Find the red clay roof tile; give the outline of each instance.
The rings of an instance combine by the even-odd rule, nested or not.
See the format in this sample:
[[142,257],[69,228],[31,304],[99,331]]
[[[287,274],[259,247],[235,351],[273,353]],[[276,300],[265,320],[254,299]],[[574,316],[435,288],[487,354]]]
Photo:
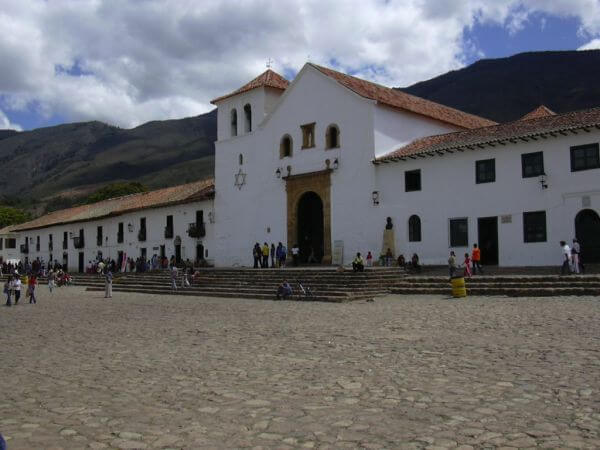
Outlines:
[[434,152],[442,152],[482,145],[501,143],[512,140],[519,139],[526,141],[541,135],[554,134],[564,134],[568,131],[586,129],[595,127],[600,128],[600,107],[562,114],[547,115],[540,117],[506,123],[470,130],[420,138],[405,146],[377,158],[372,162],[376,163],[393,161],[417,155],[430,154]]
[[518,120],[527,120],[531,119],[556,115],[556,113],[545,106],[545,105],[541,105],[535,109],[522,117]]
[[289,82],[283,77],[272,70],[269,69],[260,75],[232,93],[214,99],[209,103],[213,104],[233,96],[261,87],[267,87],[284,90],[289,86]]
[[470,129],[497,124],[496,122],[452,108],[418,97],[411,95],[399,90],[387,87],[361,79],[327,68],[314,64],[308,63],[313,67],[357,94],[363,97],[374,100],[385,105],[401,109],[425,116],[463,128]]
[[202,181],[136,194],[118,197],[87,205],[83,205],[52,212],[31,221],[17,225],[11,226],[13,232],[41,228],[55,225],[85,221],[120,215],[139,210],[192,202],[211,198],[214,193],[214,179],[209,179]]

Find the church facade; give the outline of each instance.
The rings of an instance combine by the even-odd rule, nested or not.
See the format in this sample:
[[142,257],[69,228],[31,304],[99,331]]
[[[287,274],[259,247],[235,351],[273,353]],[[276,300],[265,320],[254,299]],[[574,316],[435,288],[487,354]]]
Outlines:
[[[514,122],[500,124],[320,66],[308,62],[291,83],[270,69],[236,91],[213,100],[218,110],[214,189],[208,196],[204,185],[198,189],[205,194],[177,202],[178,213],[147,214],[144,208],[118,213],[131,215],[124,220],[92,217],[85,219],[92,235],[101,226],[118,227],[118,223],[136,224],[143,215],[148,228],[156,231],[151,248],[132,241],[128,255],[136,257],[143,249],[176,251],[163,234],[166,216],[188,223],[197,210],[210,211],[210,224],[201,240],[202,253],[210,249],[210,260],[217,266],[251,266],[253,243],[283,243],[289,249],[298,244],[302,260],[312,259],[323,264],[349,264],[357,252],[373,254],[375,260],[389,248],[395,256],[417,254],[423,264],[445,264],[451,249],[459,256],[470,251],[475,242],[482,248],[483,263],[505,266],[540,266],[560,264],[559,242],[579,238],[584,262],[600,262],[600,108],[557,115],[543,106]],[[77,219],[68,226],[52,221],[23,224],[2,231],[19,242],[34,235],[76,233]],[[198,237],[187,236],[193,240],[182,243],[187,257],[197,258]],[[388,217],[394,228],[384,245],[383,238]],[[81,255],[67,255],[71,270],[78,267],[70,260]],[[31,252],[20,259],[37,257]],[[112,251],[124,251],[116,243]],[[6,245],[0,251],[6,260]]]
[[600,200],[600,164],[598,158],[600,109],[557,115],[543,106],[518,121],[502,125],[315,65],[307,63],[290,85],[270,70],[232,94],[213,100],[218,109],[218,140],[216,144],[215,208],[219,224],[215,231],[217,264],[225,266],[249,264],[253,242],[282,242],[289,248],[297,244],[305,260],[313,253],[322,263],[349,263],[357,252],[371,251],[375,259],[387,250],[383,245],[383,232],[388,216],[394,225],[393,256],[418,254],[424,264],[445,264],[451,249],[459,256],[470,251],[475,242],[482,248],[483,262],[507,266],[552,265],[560,263],[559,241],[581,238],[585,261],[598,260],[600,248]]

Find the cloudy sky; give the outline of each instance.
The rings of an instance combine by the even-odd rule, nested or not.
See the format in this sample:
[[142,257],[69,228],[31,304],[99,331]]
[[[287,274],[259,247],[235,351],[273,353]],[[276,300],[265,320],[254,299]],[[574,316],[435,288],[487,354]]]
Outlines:
[[210,99],[235,89],[263,71],[268,58],[273,59],[273,69],[290,78],[309,60],[391,86],[405,86],[466,65],[478,59],[508,56],[522,51],[600,48],[600,0],[241,0],[235,1],[223,0],[0,0],[0,128],[28,129],[71,121],[99,120],[124,127],[131,127],[150,120],[187,117],[210,111]]

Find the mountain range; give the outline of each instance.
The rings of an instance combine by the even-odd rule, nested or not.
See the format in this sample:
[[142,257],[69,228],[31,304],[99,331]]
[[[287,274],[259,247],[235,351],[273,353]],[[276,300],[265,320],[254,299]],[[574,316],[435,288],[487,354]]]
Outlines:
[[[0,180],[0,194],[12,203],[20,199],[30,203],[45,202],[54,197],[79,198],[108,183],[124,181],[138,181],[151,188],[165,187],[210,177],[214,172],[214,142],[216,138],[216,109],[206,114],[182,119],[149,122],[132,129],[123,129],[99,122],[72,123],[20,132],[0,129],[0,165],[4,175]],[[481,60],[464,68],[401,89],[406,92],[500,122],[515,120],[542,104],[559,113],[592,107],[600,105],[600,86],[596,78],[600,70],[600,50],[583,51],[537,52],[519,54],[506,58]]]

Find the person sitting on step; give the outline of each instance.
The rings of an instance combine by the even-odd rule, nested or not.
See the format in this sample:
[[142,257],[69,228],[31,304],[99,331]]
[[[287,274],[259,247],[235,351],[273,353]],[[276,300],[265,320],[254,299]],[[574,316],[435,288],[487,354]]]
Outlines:
[[364,261],[359,251],[352,263],[353,271],[356,272],[363,272],[364,270]]
[[277,292],[276,296],[278,300],[282,299],[286,299],[292,296],[292,289],[291,285],[286,281],[288,280],[284,280],[284,282],[278,286]]

